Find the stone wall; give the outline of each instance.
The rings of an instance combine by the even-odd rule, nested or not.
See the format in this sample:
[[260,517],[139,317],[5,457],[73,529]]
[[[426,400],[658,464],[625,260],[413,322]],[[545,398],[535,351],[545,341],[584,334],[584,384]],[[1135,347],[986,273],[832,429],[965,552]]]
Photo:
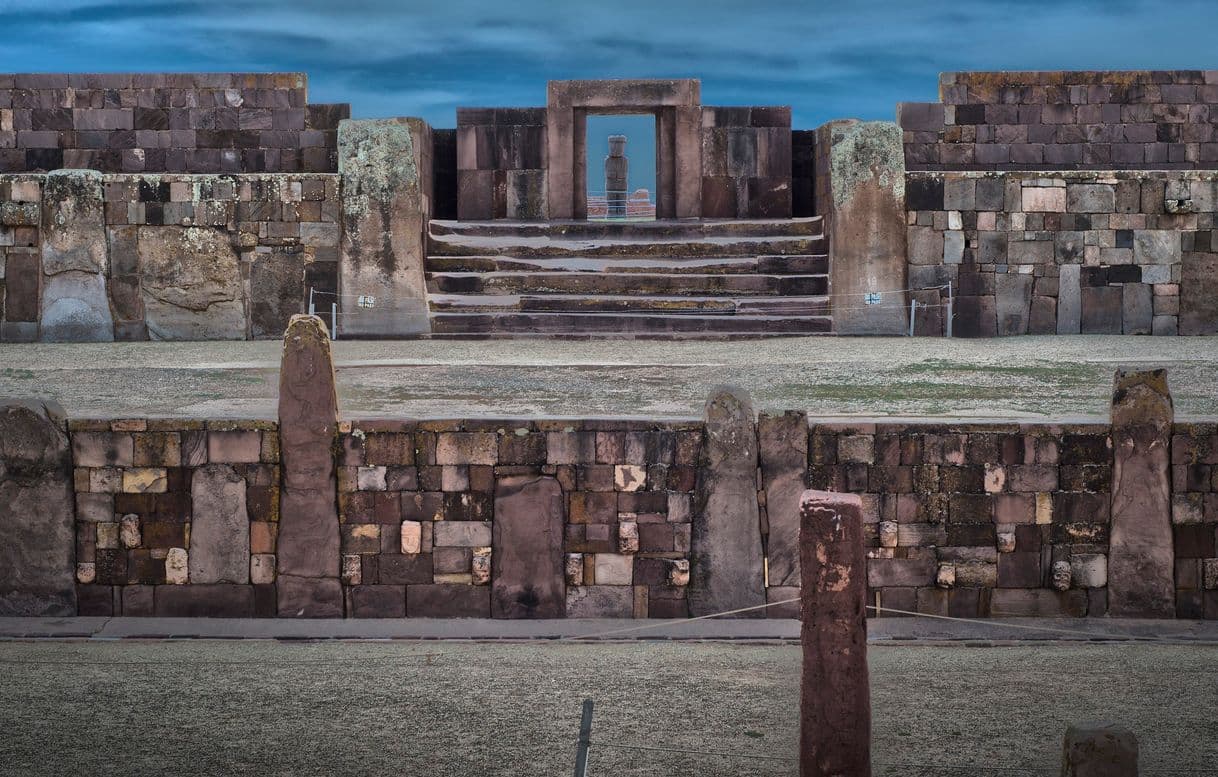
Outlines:
[[348,104],[307,104],[307,77],[304,73],[107,74],[0,74],[0,173],[35,172],[66,168],[80,168],[129,173],[335,172],[336,132],[338,121],[351,115]]
[[[708,465],[703,422],[531,420],[494,419],[433,421],[365,420],[340,423],[336,458],[343,612],[349,617],[684,617],[690,613],[693,531],[698,523],[697,483]],[[793,509],[804,486],[860,494],[866,528],[869,603],[882,609],[970,617],[1107,615],[1114,448],[1109,424],[878,422],[826,423],[791,413],[759,420],[758,532],[768,557],[767,598],[771,617],[794,617],[799,593],[798,516]],[[69,421],[76,502],[76,571],[81,615],[289,615],[276,607],[282,461],[276,422],[122,419]],[[1210,474],[1218,459],[1218,425],[1207,423],[1175,423],[1172,439],[1171,492],[1177,617],[1218,618],[1218,514]],[[760,576],[760,561],[731,550],[715,559],[718,574]]]
[[[54,340],[240,339],[281,336],[289,316],[304,310],[310,285],[324,294],[317,297],[319,311],[328,312],[336,288],[341,212],[338,177],[332,174],[197,175],[99,175],[85,170],[42,175],[0,175],[0,341]],[[60,280],[78,276],[97,279],[97,293],[85,294]]]
[[702,109],[702,218],[789,218],[792,212],[792,147],[791,110],[789,106],[723,107],[707,107]]
[[516,220],[544,220],[546,212],[546,108],[458,108],[456,137],[457,217],[468,220],[509,219]]
[[[1218,310],[1214,284],[1218,276],[1218,241],[1212,240],[1218,201],[1218,173],[1197,171],[1049,172],[1045,173],[910,172],[906,179],[909,287],[919,290],[952,283],[955,309],[953,334],[968,337],[1025,334],[1080,333],[1190,335],[1218,333]],[[916,323],[918,334],[942,334],[947,289],[913,293],[927,307]]]
[[1086,71],[1082,72],[995,72],[945,73],[940,76],[940,103],[905,103],[898,105],[898,120],[905,132],[906,162],[909,170],[1010,170],[1213,169],[1218,167],[1218,71]]

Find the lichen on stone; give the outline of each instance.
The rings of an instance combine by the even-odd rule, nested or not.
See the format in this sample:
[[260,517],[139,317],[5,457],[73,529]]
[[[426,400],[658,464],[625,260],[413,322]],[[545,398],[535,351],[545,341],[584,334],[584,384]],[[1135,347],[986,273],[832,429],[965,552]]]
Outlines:
[[895,199],[904,199],[904,156],[902,131],[894,122],[876,122],[848,121],[835,124],[832,128],[832,145],[828,153],[834,203],[839,208],[851,200],[857,187],[865,182],[877,180],[881,187],[891,189]]

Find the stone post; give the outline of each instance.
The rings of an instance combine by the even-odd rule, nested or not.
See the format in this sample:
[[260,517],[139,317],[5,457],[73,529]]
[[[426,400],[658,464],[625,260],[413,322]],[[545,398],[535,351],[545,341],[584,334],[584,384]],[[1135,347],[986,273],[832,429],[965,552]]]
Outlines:
[[801,632],[802,662],[800,730],[800,777],[871,777],[870,740],[871,718],[868,669],[866,659],[866,564],[864,552],[862,504],[859,495],[808,490],[803,493],[800,506],[801,535],[800,539],[803,619]]
[[109,261],[101,173],[90,170],[57,170],[46,175],[43,187],[42,248],[42,266],[40,340],[54,342],[101,342],[114,340],[114,324],[106,288]]
[[[757,492],[758,447],[754,412],[749,395],[742,388],[720,387],[713,390],[706,404],[704,442],[700,466],[697,473],[694,514],[691,530],[691,566],[689,596],[690,614],[697,616],[765,604],[763,560]],[[757,610],[742,614],[749,617],[764,617],[764,610]]]
[[1086,723],[1068,726],[1063,742],[1062,777],[1137,777],[1139,749],[1136,737],[1128,729],[1112,723]]
[[64,412],[56,403],[33,400],[8,400],[0,404],[0,616],[73,616],[77,614],[75,582],[75,512],[69,443]]
[[565,512],[562,489],[557,478],[522,475],[499,478],[496,484],[493,529],[491,612],[493,618],[562,618],[565,612],[565,587],[563,545]]
[[[767,601],[783,601],[798,597],[800,584],[799,513],[801,497],[807,485],[806,480],[808,461],[808,426],[806,413],[790,411],[780,416],[760,414],[758,422],[760,469],[765,497],[767,530],[765,549],[768,562]],[[769,608],[766,612],[769,617],[799,617],[799,608],[796,603]]]
[[1170,445],[1173,422],[1173,408],[1165,370],[1116,373],[1111,413],[1113,456],[1110,544],[1108,566],[1108,613],[1112,616],[1174,618],[1174,555],[1171,515]]
[[338,407],[329,341],[324,322],[315,316],[293,315],[285,333],[280,379],[279,414],[282,479],[277,568],[278,615],[290,617],[343,617],[343,594],[339,581],[340,547],[336,475],[333,450],[337,433]]
[[380,120],[343,120],[338,129],[338,168],[341,178],[343,228],[339,276],[340,309],[339,332],[355,336],[402,336],[430,332],[424,272],[432,174],[432,129],[419,118],[397,118]]
[[[902,130],[894,123],[841,120],[822,125],[816,133],[816,210],[824,219],[829,248],[834,329],[837,333],[851,335],[900,335],[908,332],[908,296],[899,290],[907,288],[906,230],[904,205],[905,172]],[[869,291],[881,294],[876,304],[866,304]]]

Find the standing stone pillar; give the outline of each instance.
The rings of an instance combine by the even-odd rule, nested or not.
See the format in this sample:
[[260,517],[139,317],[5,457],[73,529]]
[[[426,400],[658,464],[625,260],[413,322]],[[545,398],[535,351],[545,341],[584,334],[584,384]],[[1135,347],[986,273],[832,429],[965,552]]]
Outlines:
[[430,332],[424,273],[427,229],[431,211],[432,129],[419,118],[397,118],[380,120],[343,120],[338,129],[338,169],[341,177],[342,221],[343,228],[339,276],[340,310],[339,332],[356,336],[401,336]]
[[1170,445],[1174,415],[1165,369],[1143,372],[1117,371],[1111,411],[1113,458],[1113,481],[1111,497],[1111,527],[1108,566],[1108,613],[1113,616],[1170,618],[1175,616],[1174,595],[1174,555],[1171,516]]
[[47,174],[43,187],[42,246],[42,268],[43,272],[40,339],[51,342],[106,342],[114,340],[114,326],[105,284],[109,265],[104,214],[104,202],[101,173],[90,170],[58,170]]
[[628,214],[626,206],[628,179],[628,160],[624,155],[627,138],[623,135],[613,135],[608,138],[609,148],[609,155],[605,158],[604,167],[607,208],[607,216],[612,217],[624,217]]
[[[705,435],[701,462],[697,473],[694,514],[691,531],[691,567],[689,593],[690,614],[698,616],[765,604],[763,561],[757,491],[758,453],[754,411],[748,393],[739,388],[719,387],[712,391],[705,408]],[[742,614],[751,617],[764,617],[763,609]]]
[[0,404],[0,616],[76,616],[74,506],[70,452],[64,412],[57,403],[32,400],[8,400]]
[[293,315],[285,333],[280,379],[279,412],[282,482],[278,546],[278,615],[292,617],[343,617],[343,593],[339,582],[340,548],[336,475],[333,450],[337,433],[338,407],[329,341],[324,322],[315,316]]
[[563,549],[565,512],[562,488],[555,477],[511,476],[499,479],[496,485],[493,530],[491,613],[492,618],[562,618],[565,613],[565,586]]
[[1138,777],[1139,746],[1135,735],[1124,727],[1109,723],[1086,723],[1068,726],[1063,742],[1062,777]]
[[[816,135],[816,210],[824,218],[828,237],[834,328],[837,333],[851,335],[904,335],[908,330],[908,298],[902,290],[907,287],[905,203],[905,175],[903,133],[894,122],[833,121],[818,128]],[[867,304],[867,293],[881,294],[875,304]]]
[[[766,539],[765,550],[768,563],[767,600],[772,602],[789,600],[798,596],[800,581],[799,547],[800,525],[800,500],[805,489],[808,457],[808,429],[806,413],[792,411],[779,416],[761,414],[758,421],[760,467],[765,498],[768,533]],[[798,605],[784,605],[766,610],[769,617],[799,617]]]
[[800,731],[800,773],[802,777],[871,777],[870,732],[871,719],[868,669],[866,659],[866,563],[864,551],[862,503],[859,495],[808,490],[803,493],[800,508],[800,532],[803,621],[801,631],[802,659]]

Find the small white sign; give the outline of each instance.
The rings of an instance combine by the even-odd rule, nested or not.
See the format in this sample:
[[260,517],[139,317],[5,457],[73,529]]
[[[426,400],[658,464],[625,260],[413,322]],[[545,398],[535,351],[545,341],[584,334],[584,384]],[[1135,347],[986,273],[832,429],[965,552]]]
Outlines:
[[875,292],[870,292],[865,294],[865,305],[876,305],[881,303],[881,293]]
[[370,309],[375,306],[376,298],[370,295],[359,295],[357,299],[357,307],[362,308]]

